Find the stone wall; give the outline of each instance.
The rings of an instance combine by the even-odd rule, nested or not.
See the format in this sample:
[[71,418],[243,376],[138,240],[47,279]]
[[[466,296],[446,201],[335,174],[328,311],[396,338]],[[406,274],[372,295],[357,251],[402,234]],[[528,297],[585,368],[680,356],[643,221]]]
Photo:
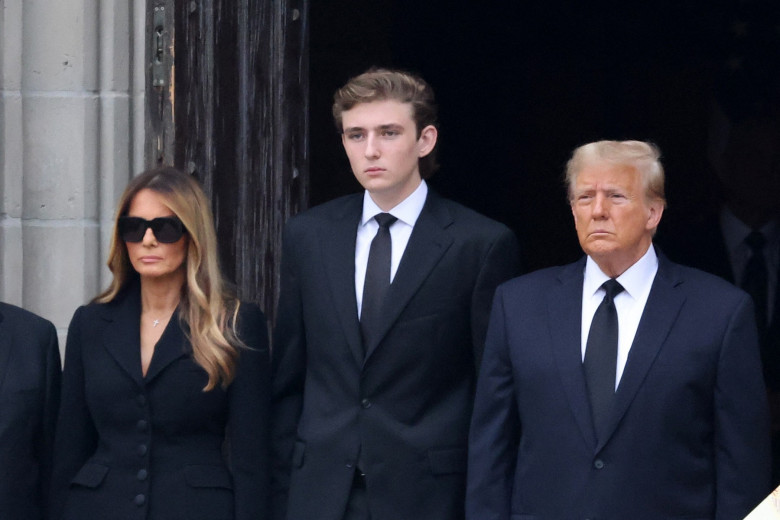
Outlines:
[[143,169],[144,59],[144,0],[0,0],[0,300],[24,307],[52,321],[60,333],[61,349],[72,312],[106,286],[110,274],[104,264],[116,200],[130,177]]

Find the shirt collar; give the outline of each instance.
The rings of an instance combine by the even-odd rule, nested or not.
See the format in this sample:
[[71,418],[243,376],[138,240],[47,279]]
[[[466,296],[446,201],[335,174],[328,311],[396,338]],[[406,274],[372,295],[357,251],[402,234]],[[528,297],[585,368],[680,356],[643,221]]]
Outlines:
[[[652,244],[646,253],[636,262],[616,279],[622,285],[626,293],[635,299],[651,286],[658,268],[658,260],[657,255]],[[589,255],[586,262],[584,277],[584,294],[588,296],[593,295],[598,291],[603,283],[610,279]]]
[[[740,220],[728,207],[724,206],[721,211],[719,216],[725,244],[728,251],[735,251],[742,246],[746,237],[752,232],[752,228]],[[774,242],[780,230],[776,219],[773,219],[760,228],[760,230],[769,243]]]
[[[419,186],[405,199],[387,212],[394,216],[400,221],[410,226],[414,226],[421,213],[427,197],[428,189],[425,180],[422,180]],[[379,208],[370,196],[369,191],[364,191],[363,208],[361,222],[361,226],[365,225],[376,215],[385,211]]]

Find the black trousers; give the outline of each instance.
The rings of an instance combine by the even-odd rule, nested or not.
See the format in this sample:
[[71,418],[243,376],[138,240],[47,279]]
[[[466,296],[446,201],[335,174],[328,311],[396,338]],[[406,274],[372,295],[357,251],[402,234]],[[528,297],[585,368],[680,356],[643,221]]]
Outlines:
[[365,483],[365,479],[358,472],[356,474],[347,504],[344,520],[371,520],[371,516],[369,508]]

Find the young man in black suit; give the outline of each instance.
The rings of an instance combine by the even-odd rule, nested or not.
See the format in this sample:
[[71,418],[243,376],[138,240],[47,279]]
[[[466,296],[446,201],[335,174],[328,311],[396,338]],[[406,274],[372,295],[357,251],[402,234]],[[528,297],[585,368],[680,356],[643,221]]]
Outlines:
[[42,519],[45,515],[45,505],[50,476],[53,432],[59,403],[61,366],[56,331],[51,323],[27,311],[5,303],[0,303],[0,518],[34,520]]
[[495,287],[518,271],[517,240],[508,228],[431,192],[424,180],[435,170],[434,150],[438,136],[433,91],[421,78],[399,71],[371,70],[352,79],[335,94],[334,117],[353,171],[366,192],[337,199],[290,219],[285,232],[280,300],[273,350],[274,386],[275,519],[295,520],[398,520],[455,520],[463,518],[467,439],[477,368],[481,358],[491,300]]

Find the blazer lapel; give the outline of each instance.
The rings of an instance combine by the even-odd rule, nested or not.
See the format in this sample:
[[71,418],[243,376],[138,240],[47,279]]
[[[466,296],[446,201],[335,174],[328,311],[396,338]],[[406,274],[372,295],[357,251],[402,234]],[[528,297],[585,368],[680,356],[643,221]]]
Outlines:
[[349,346],[358,364],[362,366],[364,359],[364,353],[358,318],[355,288],[355,250],[357,229],[362,209],[362,197],[356,196],[347,200],[342,212],[336,214],[327,231],[320,234],[323,267],[326,274],[337,314]]
[[676,319],[685,300],[683,293],[675,289],[681,282],[677,268],[659,253],[659,268],[654,281],[633,342],[629,354],[624,371],[616,392],[615,403],[607,436],[600,441],[597,449],[601,449],[614,431],[630,405],[645,378]]
[[428,197],[421,213],[415,225],[395,276],[391,284],[384,304],[383,319],[372,344],[366,346],[366,359],[371,356],[377,346],[389,331],[407,304],[428,276],[452,243],[453,239],[446,229],[452,222],[452,218],[445,206],[439,203],[436,195],[429,191]]
[[162,372],[166,367],[179,358],[186,356],[191,352],[191,348],[182,329],[177,310],[172,316],[156,345],[154,351],[144,382],[147,384]]
[[0,390],[2,390],[7,371],[8,368],[12,345],[11,330],[10,324],[4,319],[2,312],[0,312]]
[[559,277],[560,284],[548,294],[547,301],[548,324],[552,338],[553,352],[559,371],[561,382],[577,424],[588,445],[596,447],[596,440],[582,363],[581,331],[582,315],[582,292],[585,262],[584,260],[566,266]]
[[136,283],[127,289],[124,295],[120,296],[114,303],[108,305],[103,308],[102,316],[106,323],[103,327],[101,340],[105,348],[118,364],[139,386],[143,386],[141,368],[140,345],[140,286]]

